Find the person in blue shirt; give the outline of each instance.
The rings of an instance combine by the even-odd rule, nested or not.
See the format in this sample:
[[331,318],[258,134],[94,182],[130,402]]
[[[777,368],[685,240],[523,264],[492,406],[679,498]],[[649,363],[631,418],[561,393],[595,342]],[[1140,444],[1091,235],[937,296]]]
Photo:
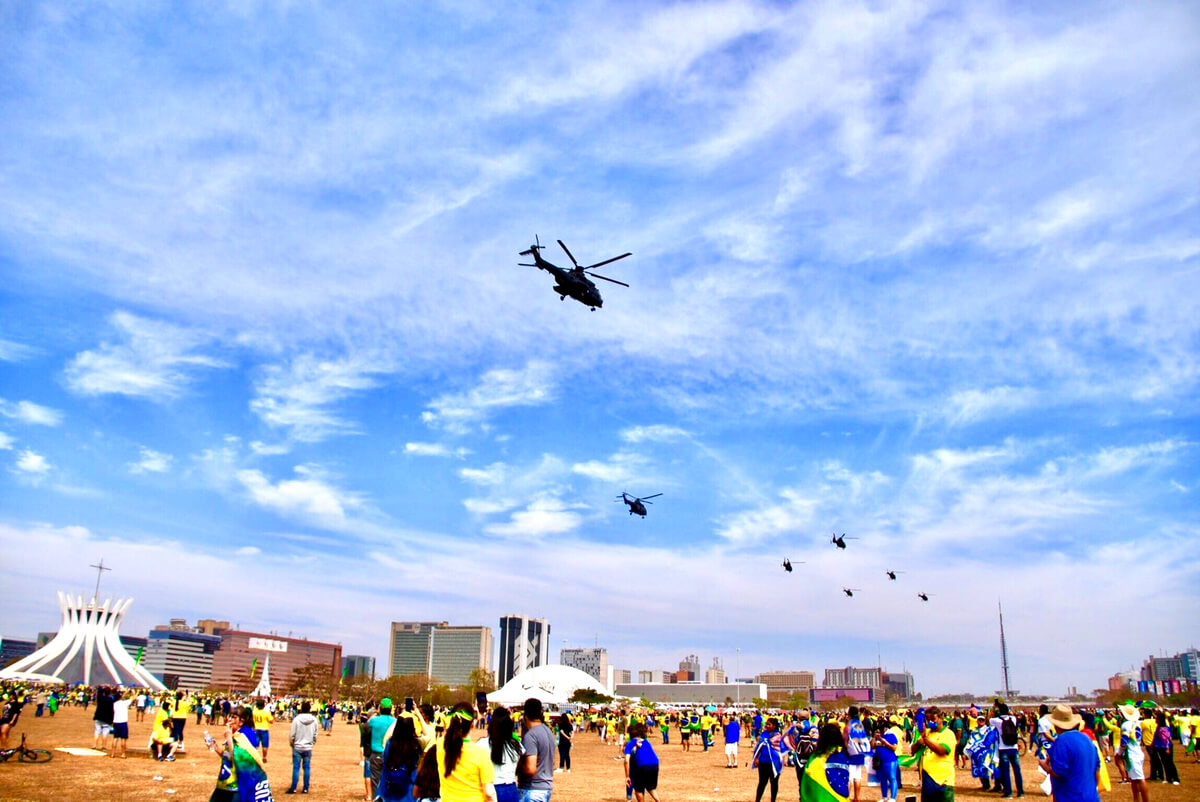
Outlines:
[[755,744],[753,756],[753,766],[758,769],[759,779],[756,792],[755,802],[760,802],[765,789],[769,784],[771,792],[770,797],[771,802],[776,802],[779,784],[779,776],[783,768],[782,745],[782,738],[777,720],[773,717],[766,721],[765,728]]
[[1060,703],[1049,714],[1049,722],[1057,733],[1048,746],[1048,754],[1040,760],[1041,767],[1049,774],[1055,802],[1100,802],[1099,785],[1100,759],[1096,745],[1088,736],[1078,730],[1083,719],[1068,706]]
[[872,740],[873,749],[873,757],[878,760],[879,767],[878,772],[881,795],[881,800],[896,800],[899,784],[899,770],[897,752],[899,745],[899,739],[894,729],[883,729],[883,722],[880,727],[876,731]]
[[659,768],[659,760],[650,743],[646,738],[646,725],[640,722],[631,726],[629,731],[630,739],[625,745],[624,762],[627,786],[631,787],[637,802],[643,802],[647,793],[654,802],[659,802],[656,792]]
[[849,719],[846,724],[844,734],[846,745],[847,762],[853,802],[858,802],[863,778],[863,769],[866,757],[872,750],[870,739],[859,718],[859,709],[855,706],[851,706],[848,711]]
[[737,768],[738,764],[738,749],[740,738],[740,725],[736,715],[731,714],[727,718],[724,729],[725,753],[727,761],[726,768]]

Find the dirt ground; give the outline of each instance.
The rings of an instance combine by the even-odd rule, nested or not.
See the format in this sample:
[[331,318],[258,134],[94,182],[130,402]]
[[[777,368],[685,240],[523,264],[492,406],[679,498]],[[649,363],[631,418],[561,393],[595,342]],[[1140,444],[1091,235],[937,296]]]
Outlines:
[[[150,721],[138,723],[132,721],[128,760],[78,756],[55,752],[53,762],[41,765],[21,764],[14,759],[0,765],[0,799],[105,802],[109,800],[207,800],[216,780],[217,759],[203,747],[202,727],[189,722],[185,735],[189,748],[174,764],[150,761],[146,747]],[[659,797],[663,801],[698,800],[750,802],[754,797],[757,773],[746,767],[735,770],[724,770],[724,754],[719,749],[682,753],[676,742],[664,747],[654,739],[661,761]],[[594,734],[577,735],[572,755],[574,768],[570,774],[556,774],[554,802],[624,802],[623,770],[616,747],[602,745]],[[364,796],[355,727],[337,722],[330,737],[322,736],[314,752],[312,785],[309,798],[355,802]],[[25,732],[30,746],[44,748],[92,746],[91,712],[69,707],[53,718],[36,718],[27,710],[14,732],[14,745]],[[1193,802],[1200,798],[1200,767],[1180,752],[1176,757],[1183,783],[1177,787],[1155,784],[1150,789],[1151,802]],[[274,724],[268,766],[273,793],[280,798],[290,783],[291,765],[287,722]],[[981,794],[967,771],[959,770],[956,797],[961,800],[996,800],[995,794]],[[1026,757],[1022,764],[1029,799],[1042,797],[1034,779],[1039,777],[1032,757]],[[787,769],[780,782],[780,800],[796,800],[798,795],[794,770]],[[1112,792],[1101,798],[1107,800],[1131,800],[1129,788],[1115,783]],[[915,772],[906,771],[902,780],[906,787],[900,798],[914,793]],[[878,788],[868,788],[861,797],[864,802],[880,799]],[[748,759],[749,747],[744,741],[741,748],[743,764]]]

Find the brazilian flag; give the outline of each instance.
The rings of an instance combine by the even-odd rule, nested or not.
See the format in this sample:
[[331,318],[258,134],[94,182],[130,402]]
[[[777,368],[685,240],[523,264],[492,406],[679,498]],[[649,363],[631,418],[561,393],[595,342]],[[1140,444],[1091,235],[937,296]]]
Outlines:
[[258,660],[256,657],[252,661],[249,674],[252,679],[256,671]]
[[800,784],[800,798],[812,802],[848,802],[850,791],[849,772],[844,753],[838,750],[829,753],[812,755],[808,760]]

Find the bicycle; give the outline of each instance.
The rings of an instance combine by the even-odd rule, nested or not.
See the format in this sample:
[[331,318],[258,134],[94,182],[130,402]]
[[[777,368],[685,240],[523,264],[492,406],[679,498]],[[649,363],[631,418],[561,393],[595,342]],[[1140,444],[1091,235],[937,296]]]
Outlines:
[[49,762],[54,757],[51,751],[43,749],[33,749],[26,746],[26,736],[22,732],[21,742],[19,747],[0,750],[0,762],[6,762],[15,755],[18,757],[19,762],[34,763],[42,763]]

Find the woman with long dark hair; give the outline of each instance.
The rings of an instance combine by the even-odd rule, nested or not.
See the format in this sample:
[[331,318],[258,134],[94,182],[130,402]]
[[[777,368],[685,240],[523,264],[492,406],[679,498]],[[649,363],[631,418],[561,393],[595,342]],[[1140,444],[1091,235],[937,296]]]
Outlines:
[[379,785],[375,798],[388,802],[413,802],[412,789],[422,751],[416,732],[413,718],[404,715],[396,721],[391,738],[387,742],[384,750]]
[[462,702],[454,706],[446,720],[446,729],[437,757],[442,802],[497,802],[494,784],[494,771],[489,751],[470,741],[469,737],[475,719],[472,705]]
[[813,754],[809,758],[800,781],[799,793],[801,802],[816,802],[836,798],[848,798],[851,794],[849,772],[845,751],[845,739],[839,724],[835,722],[828,722],[821,727]]
[[563,712],[559,717],[557,724],[558,730],[558,744],[560,759],[559,771],[571,772],[571,752],[573,729],[574,729],[567,712]]
[[1157,754],[1163,771],[1162,783],[1180,784],[1178,771],[1173,759],[1173,746],[1172,733],[1167,721],[1166,715],[1161,711],[1154,713],[1157,727],[1151,745],[1151,750]]
[[759,778],[754,802],[760,802],[764,791],[769,784],[771,802],[776,802],[779,784],[779,776],[783,769],[782,740],[777,719],[772,717],[767,720],[765,728],[760,735],[754,748],[752,766],[758,769]]
[[494,771],[494,786],[498,802],[518,802],[519,796],[516,781],[516,768],[522,753],[522,749],[510,711],[504,707],[499,707],[493,712],[488,727],[488,735],[479,742],[480,746],[488,750]]

